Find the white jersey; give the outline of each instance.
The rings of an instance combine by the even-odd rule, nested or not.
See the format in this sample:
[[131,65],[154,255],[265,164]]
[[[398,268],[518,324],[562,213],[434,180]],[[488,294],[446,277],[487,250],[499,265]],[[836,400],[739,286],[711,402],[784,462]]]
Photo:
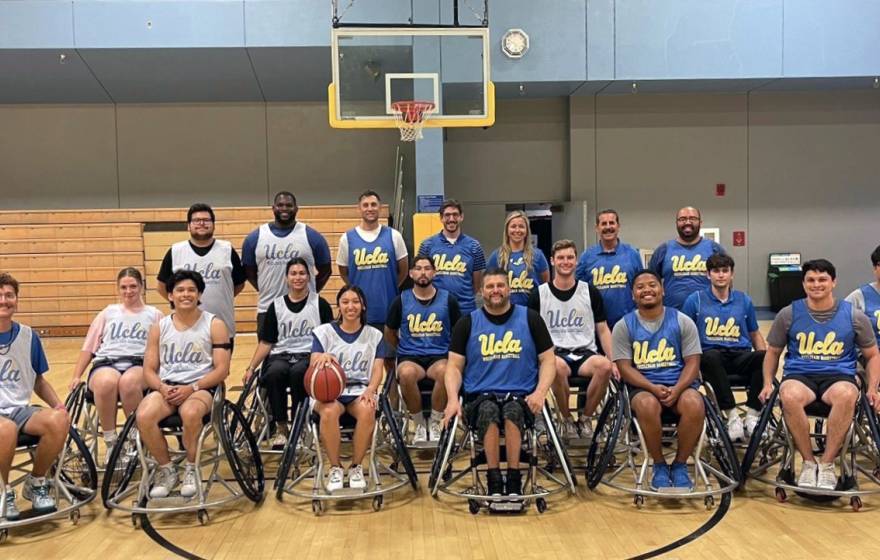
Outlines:
[[205,283],[205,292],[200,296],[201,304],[200,308],[218,316],[226,325],[231,338],[235,336],[234,291],[235,287],[232,276],[232,246],[230,242],[223,240],[215,239],[211,250],[204,256],[198,255],[192,248],[189,241],[176,242],[171,248],[172,264],[172,271],[185,270],[192,270],[200,273]]
[[363,393],[370,380],[373,365],[378,347],[382,340],[383,336],[382,332],[368,325],[364,326],[355,342],[349,343],[342,339],[332,323],[317,326],[313,334],[321,344],[325,352],[333,355],[338,361],[346,375],[347,385],[341,396],[357,396]]
[[5,352],[0,352],[0,413],[9,413],[15,408],[28,405],[32,396],[37,374],[32,365],[31,358],[31,349],[33,333],[31,328],[25,325],[19,324],[19,331]]
[[193,326],[183,331],[178,331],[173,322],[173,314],[164,317],[160,322],[159,375],[161,381],[167,383],[188,384],[198,381],[213,369],[213,344],[211,334],[211,325],[214,315],[208,312],[202,312],[201,317]]
[[569,300],[564,302],[557,299],[550,288],[550,283],[539,285],[540,313],[547,326],[554,344],[558,348],[571,350],[584,348],[596,352],[597,348],[595,340],[595,325],[588,283],[578,281],[573,296]]
[[315,278],[317,272],[313,252],[309,244],[305,224],[297,222],[292,231],[286,237],[278,237],[271,230],[268,224],[263,224],[259,229],[255,258],[257,266],[259,299],[258,304],[258,313],[264,313],[274,299],[287,293],[288,287],[286,280],[286,265],[289,260],[295,257],[301,257],[307,262],[310,273],[310,288],[312,292],[316,291]]
[[293,354],[310,353],[312,344],[312,334],[315,328],[321,324],[319,309],[319,297],[315,292],[310,292],[303,308],[299,313],[293,313],[287,306],[284,295],[273,300],[277,322],[278,340],[271,350],[272,355],[284,353]]
[[95,355],[99,359],[133,357],[144,357],[148,332],[155,320],[161,314],[154,306],[145,306],[139,312],[135,313],[126,310],[122,304],[113,304],[104,309],[104,315],[105,321],[100,343]]

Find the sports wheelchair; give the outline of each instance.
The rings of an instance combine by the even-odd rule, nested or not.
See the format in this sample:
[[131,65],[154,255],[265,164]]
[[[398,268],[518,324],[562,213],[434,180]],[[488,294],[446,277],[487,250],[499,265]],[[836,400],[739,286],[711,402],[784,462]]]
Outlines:
[[[197,494],[189,499],[173,493],[166,498],[151,498],[149,494],[152,481],[158,469],[156,462],[148,453],[136,428],[136,412],[128,418],[119,436],[119,443],[113,448],[102,483],[101,494],[105,508],[130,512],[134,527],[139,529],[142,514],[196,512],[199,522],[204,525],[209,521],[208,510],[245,497],[255,503],[261,502],[265,483],[262,460],[256,442],[244,415],[234,404],[225,399],[225,388],[220,384],[214,393],[212,411],[203,418],[203,426],[198,438],[196,457]],[[186,459],[186,453],[182,444],[182,420],[176,413],[159,422],[163,435],[178,440],[178,448],[169,450],[176,469]],[[227,482],[227,473],[220,469],[224,456],[236,483]],[[209,497],[219,486],[223,495]]]
[[[687,493],[669,493],[652,490],[648,478],[651,461],[641,427],[631,408],[629,394],[625,385],[612,380],[610,387],[611,393],[597,420],[593,439],[587,453],[586,475],[588,487],[593,490],[601,483],[612,488],[634,495],[633,502],[637,508],[642,508],[647,497],[686,499],[703,499],[707,509],[714,507],[716,497],[734,491],[739,484],[740,474],[738,458],[726,431],[726,427],[710,397],[703,395],[705,418],[703,429],[692,456],[695,487]],[[678,416],[665,410],[661,417],[663,443],[666,455],[674,454]]]

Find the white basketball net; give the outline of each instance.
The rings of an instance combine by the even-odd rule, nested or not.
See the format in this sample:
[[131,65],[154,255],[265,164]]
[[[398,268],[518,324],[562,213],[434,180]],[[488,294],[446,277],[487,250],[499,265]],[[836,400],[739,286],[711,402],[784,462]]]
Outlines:
[[401,141],[408,142],[419,140],[423,138],[423,129],[425,122],[425,117],[434,111],[435,105],[433,102],[421,101],[403,101],[390,104],[400,133]]

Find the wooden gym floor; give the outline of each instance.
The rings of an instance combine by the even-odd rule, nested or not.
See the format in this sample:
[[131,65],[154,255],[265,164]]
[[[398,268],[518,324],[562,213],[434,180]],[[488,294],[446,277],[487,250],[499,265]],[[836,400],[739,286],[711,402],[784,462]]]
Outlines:
[[[593,493],[580,484],[577,497],[551,496],[548,512],[538,515],[533,508],[520,516],[469,515],[466,504],[445,497],[438,501],[429,498],[425,476],[418,496],[407,487],[386,498],[383,510],[373,513],[368,502],[330,507],[323,517],[314,517],[309,502],[287,497],[279,503],[269,491],[259,507],[242,501],[223,511],[212,511],[209,525],[200,526],[194,514],[154,517],[146,530],[133,530],[128,514],[105,512],[98,499],[83,510],[78,527],[65,520],[11,530],[8,541],[0,547],[0,559],[9,560],[40,558],[212,558],[216,559],[313,558],[380,558],[517,559],[616,558],[645,557],[726,559],[778,557],[793,558],[866,557],[880,554],[880,495],[866,497],[862,510],[855,514],[843,500],[822,506],[794,498],[784,504],[777,503],[770,488],[752,482],[729,502],[720,499],[713,510],[707,512],[702,501],[648,501],[644,509],[636,510],[630,497],[601,486]],[[48,376],[63,398],[70,376],[82,339],[44,338],[51,369]],[[230,385],[237,383],[254,348],[254,335],[243,335],[237,338]],[[277,461],[268,463],[266,477],[274,477]]]

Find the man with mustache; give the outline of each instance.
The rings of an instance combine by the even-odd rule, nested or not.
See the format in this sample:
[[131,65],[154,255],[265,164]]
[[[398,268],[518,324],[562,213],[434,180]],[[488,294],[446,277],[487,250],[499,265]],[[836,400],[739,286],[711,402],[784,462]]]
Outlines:
[[724,249],[717,242],[701,237],[700,232],[702,221],[700,211],[693,207],[684,207],[679,210],[676,217],[677,238],[667,241],[656,248],[653,254],[648,267],[658,273],[662,279],[665,293],[664,302],[666,306],[681,309],[686,298],[693,292],[708,289],[710,285],[706,272],[706,261],[714,253],[724,253]]
[[308,264],[311,277],[310,290],[318,294],[330,278],[332,270],[329,246],[325,238],[317,231],[296,219],[298,208],[296,197],[288,191],[281,191],[275,195],[272,209],[275,221],[263,225],[249,234],[243,244],[242,259],[247,279],[259,293],[257,321],[259,330],[263,325],[268,307],[276,298],[284,295],[288,290],[286,279],[286,266],[289,260],[295,257],[302,257]]

